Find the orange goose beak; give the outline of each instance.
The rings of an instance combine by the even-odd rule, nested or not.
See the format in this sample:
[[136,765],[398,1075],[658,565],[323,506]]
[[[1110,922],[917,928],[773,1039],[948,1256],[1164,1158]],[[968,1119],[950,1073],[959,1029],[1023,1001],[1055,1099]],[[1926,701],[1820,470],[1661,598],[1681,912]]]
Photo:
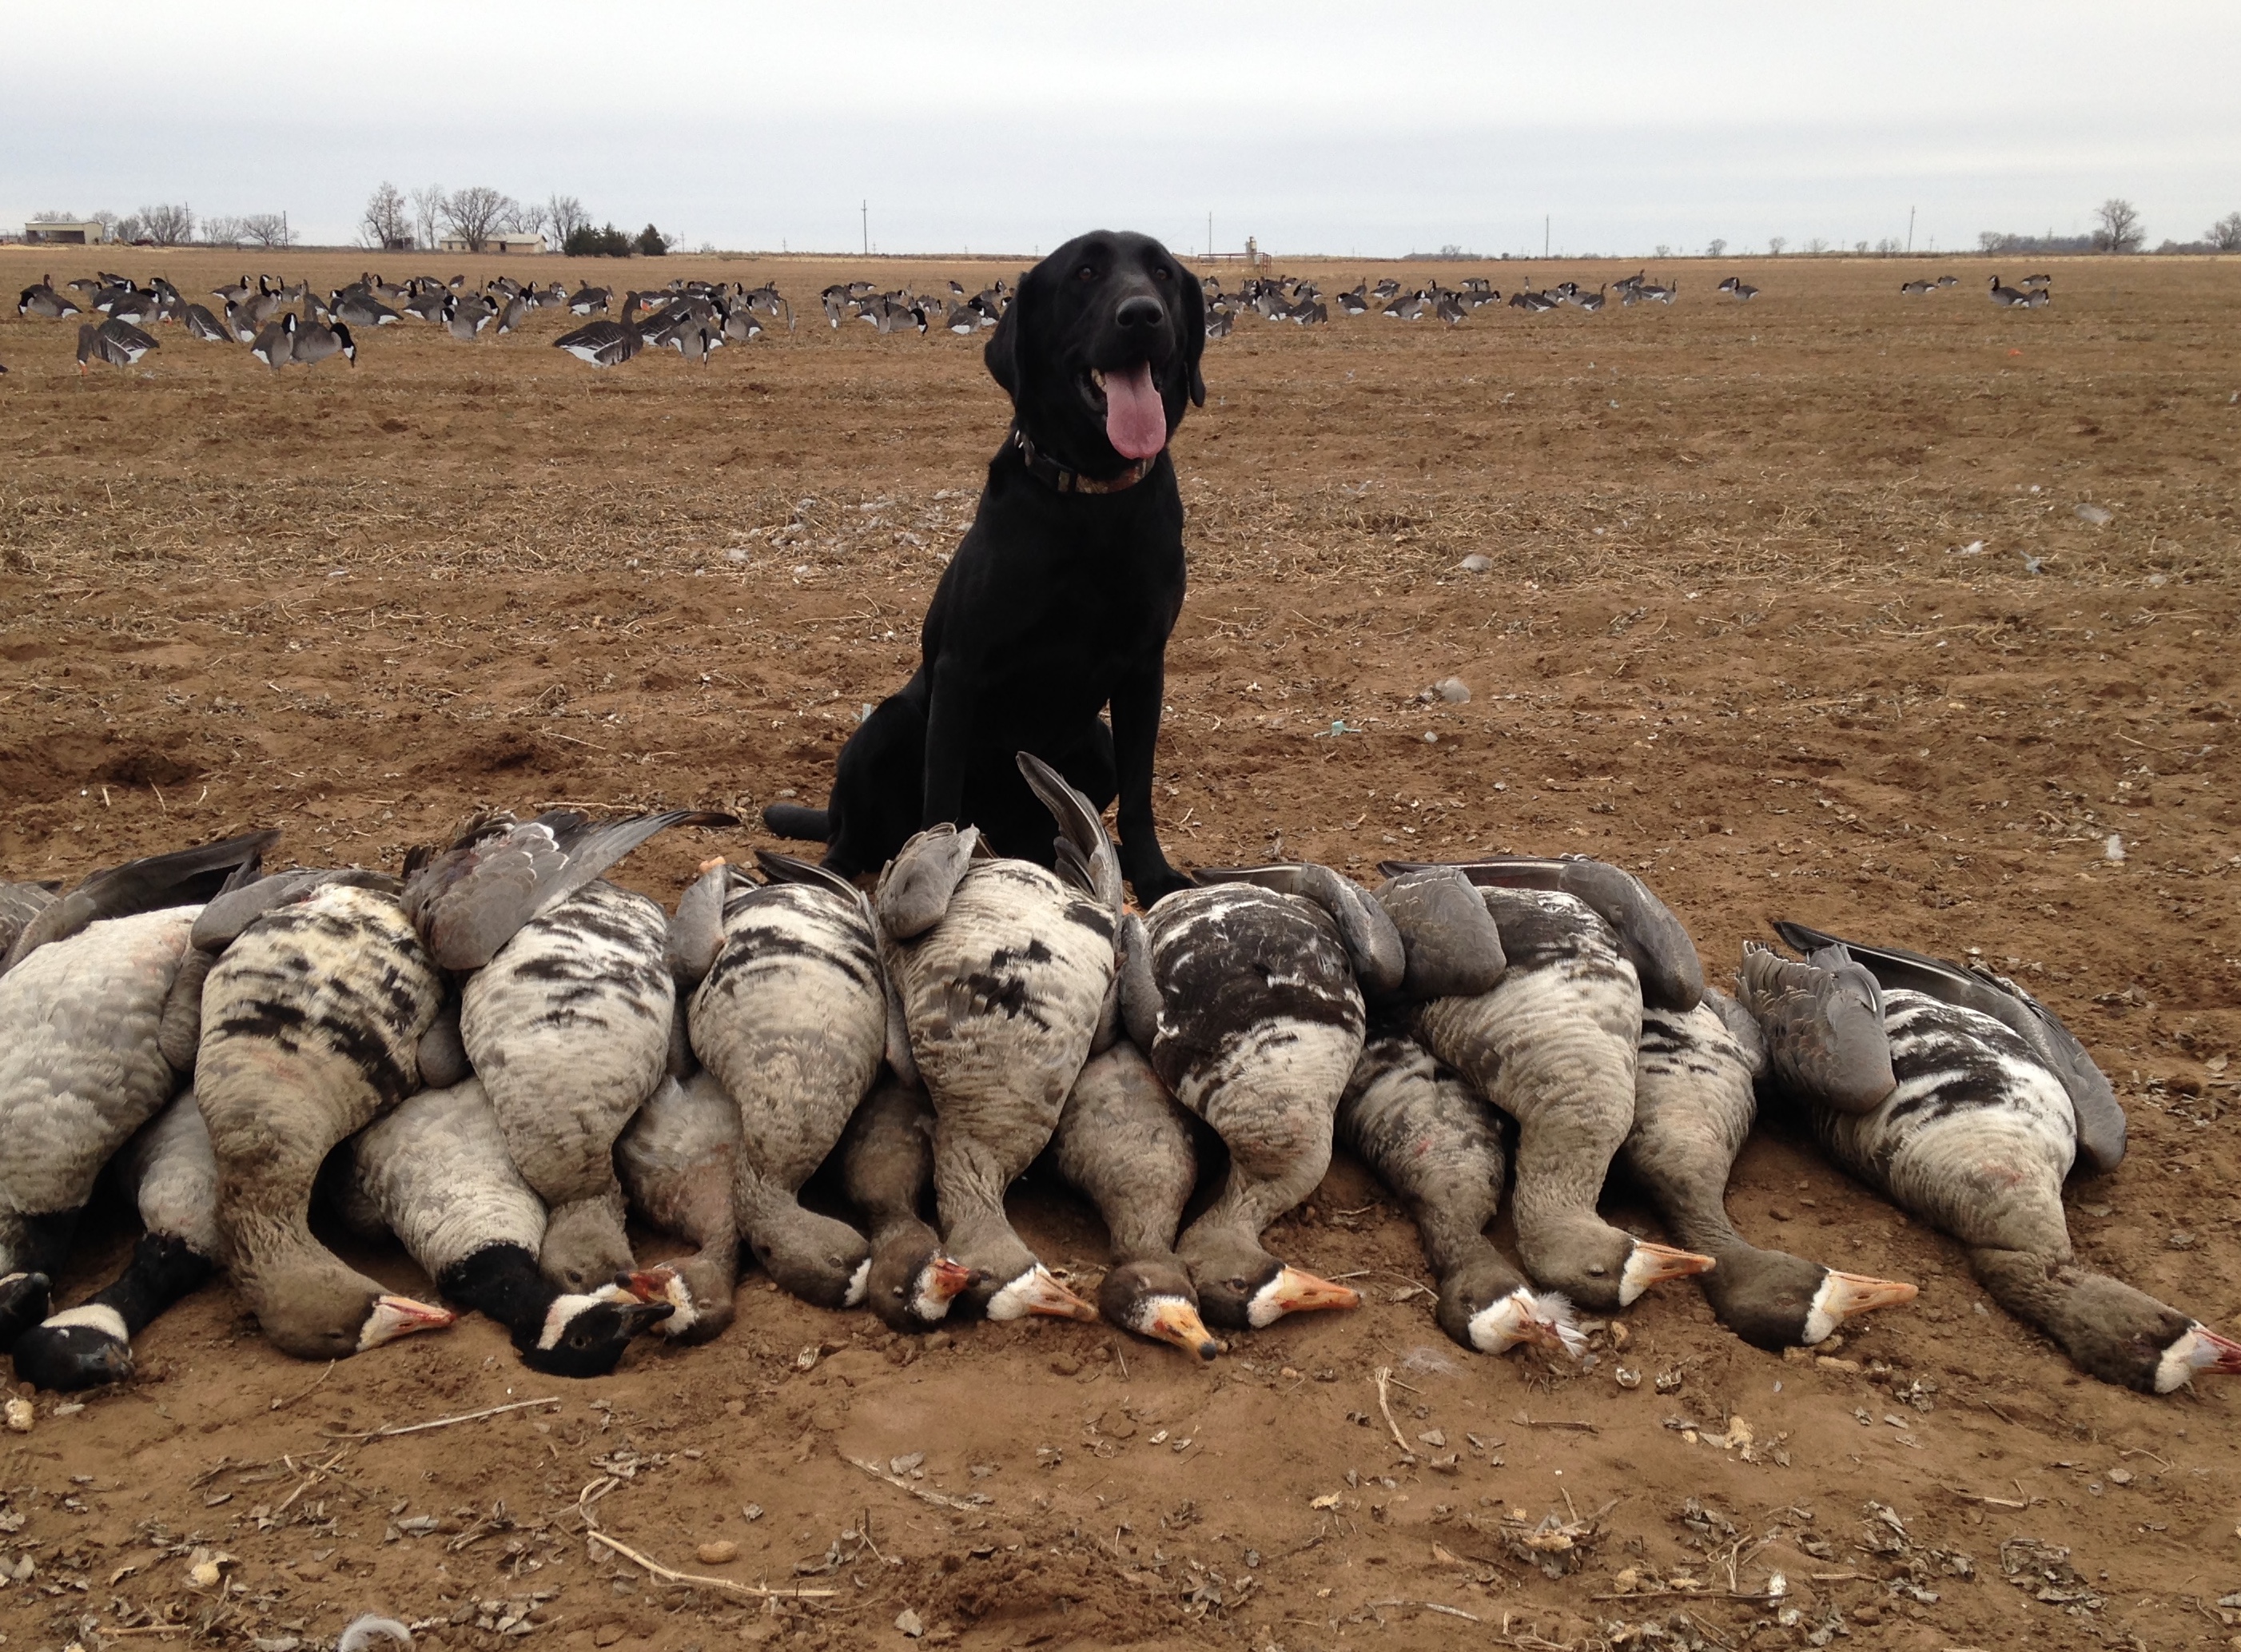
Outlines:
[[2198,1346],[2214,1351],[2215,1357],[2197,1368],[2220,1374],[2241,1374],[2241,1343],[2198,1324],[2193,1328],[2193,1334]]
[[946,1302],[953,1300],[972,1286],[980,1276],[976,1272],[945,1255],[937,1255],[928,1266],[924,1275],[928,1294],[937,1300]]
[[1359,1307],[1361,1300],[1359,1291],[1286,1265],[1258,1300],[1282,1314],[1330,1309],[1352,1309]]
[[360,1352],[416,1332],[446,1328],[454,1323],[458,1315],[447,1308],[396,1294],[378,1296],[361,1333],[358,1348]]
[[1636,1241],[1623,1269],[1623,1286],[1632,1287],[1633,1294],[1623,1295],[1622,1301],[1630,1302],[1635,1295],[1652,1286],[1708,1272],[1716,1266],[1713,1257],[1644,1241]]
[[1819,1306],[1831,1319],[1840,1320],[1882,1308],[1901,1305],[1917,1299],[1919,1288],[1912,1283],[1831,1270],[1823,1283]]
[[1220,1350],[1194,1305],[1178,1299],[1162,1299],[1141,1328],[1145,1335],[1168,1343],[1201,1360],[1211,1362]]

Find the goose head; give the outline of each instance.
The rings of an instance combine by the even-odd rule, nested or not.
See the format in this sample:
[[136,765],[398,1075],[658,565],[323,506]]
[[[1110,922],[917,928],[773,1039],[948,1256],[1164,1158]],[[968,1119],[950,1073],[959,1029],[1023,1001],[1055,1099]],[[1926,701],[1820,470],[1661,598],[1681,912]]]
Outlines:
[[0,1277],[0,1347],[10,1346],[21,1334],[46,1318],[50,1306],[50,1282],[48,1275],[36,1272],[15,1272]]
[[1636,1239],[1588,1214],[1550,1219],[1524,1258],[1528,1272],[1544,1285],[1592,1309],[1607,1312],[1630,1306],[1651,1286],[1710,1270],[1715,1265],[1713,1258]]
[[122,1315],[113,1307],[89,1304],[53,1314],[17,1338],[10,1350],[17,1377],[47,1390],[73,1391],[123,1381],[132,1375],[134,1363],[129,1333]]
[[906,1228],[873,1250],[866,1285],[866,1305],[892,1330],[916,1333],[929,1331],[945,1321],[953,1300],[979,1281],[981,1276],[947,1255],[930,1228]]
[[1522,1344],[1540,1347],[1575,1360],[1584,1351],[1585,1340],[1576,1328],[1578,1314],[1566,1297],[1555,1292],[1537,1292],[1520,1281],[1507,1262],[1490,1255],[1456,1267],[1442,1279],[1434,1315],[1442,1329],[1458,1343],[1488,1354],[1499,1354]]
[[774,1281],[801,1300],[826,1308],[856,1308],[866,1301],[871,1268],[870,1248],[861,1234],[843,1221],[796,1207],[780,1220],[748,1236],[753,1254]]
[[1705,1276],[1702,1288],[1720,1321],[1752,1345],[1772,1351],[1789,1347],[1811,1347],[1827,1339],[1843,1320],[1870,1310],[1911,1301],[1918,1293],[1914,1284],[1836,1271],[1783,1252],[1740,1249],[1731,1254],[1723,1252],[1718,1267]]
[[541,1324],[516,1330],[514,1340],[525,1365],[543,1374],[579,1378],[599,1377],[612,1372],[632,1340],[670,1318],[676,1309],[667,1300],[645,1301],[624,1285],[610,1285],[589,1294],[564,1294],[554,1298]]
[[1208,1323],[1229,1328],[1263,1328],[1292,1312],[1351,1308],[1360,1305],[1359,1292],[1286,1265],[1245,1234],[1228,1232],[1218,1234],[1199,1234],[1188,1257],[1189,1274],[1198,1296],[1201,1313]]
[[1100,1318],[1141,1336],[1166,1342],[1203,1361],[1213,1361],[1220,1349],[1201,1318],[1188,1278],[1177,1265],[1156,1260],[1124,1263],[1109,1270],[1100,1287],[1096,1302]]
[[269,1339],[284,1352],[303,1359],[331,1360],[351,1356],[415,1332],[448,1328],[457,1316],[445,1308],[388,1292],[346,1269],[300,1277],[264,1305],[259,1320]]

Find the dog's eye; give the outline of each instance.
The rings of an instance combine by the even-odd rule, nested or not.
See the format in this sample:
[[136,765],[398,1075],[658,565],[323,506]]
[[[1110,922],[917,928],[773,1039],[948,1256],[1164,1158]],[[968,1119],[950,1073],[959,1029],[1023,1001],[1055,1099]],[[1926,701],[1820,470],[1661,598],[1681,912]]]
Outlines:
[[1166,266],[1155,266],[1152,272],[1154,277],[1156,280],[1164,281],[1170,279],[1173,274]]
[[1094,279],[1097,272],[1094,265],[1085,263],[1077,272],[1078,278],[1086,281]]

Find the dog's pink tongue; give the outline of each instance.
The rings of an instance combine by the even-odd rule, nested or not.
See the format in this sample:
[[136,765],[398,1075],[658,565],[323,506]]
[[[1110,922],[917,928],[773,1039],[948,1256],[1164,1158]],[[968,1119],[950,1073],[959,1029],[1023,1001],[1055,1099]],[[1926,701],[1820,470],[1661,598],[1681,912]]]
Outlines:
[[1109,444],[1126,458],[1143,459],[1156,456],[1165,445],[1167,434],[1166,411],[1154,381],[1149,362],[1141,362],[1124,372],[1110,372],[1106,376],[1104,387],[1107,403],[1107,430]]

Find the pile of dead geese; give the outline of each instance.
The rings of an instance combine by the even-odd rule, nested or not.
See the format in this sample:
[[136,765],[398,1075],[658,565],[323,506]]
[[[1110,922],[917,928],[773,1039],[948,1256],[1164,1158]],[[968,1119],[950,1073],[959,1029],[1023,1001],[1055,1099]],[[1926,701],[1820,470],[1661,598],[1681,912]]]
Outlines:
[[[1752,1244],[1729,1221],[1723,1189],[1762,1102],[1801,1114],[1841,1168],[1962,1244],[1983,1288],[2097,1377],[2154,1393],[2241,1367],[2241,1343],[2076,1260],[2060,1195],[2074,1162],[2104,1172],[2123,1156],[2125,1120],[2108,1082],[2061,1022],[2011,980],[1780,922],[1795,957],[1747,946],[1731,993],[1709,985],[1688,931],[1631,873],[1582,858],[1388,866],[1374,891],[1312,863],[1214,871],[1140,913],[1126,904],[1115,854],[1095,811],[1054,772],[1023,754],[1020,767],[1054,818],[1054,867],[991,853],[972,828],[920,833],[866,891],[806,862],[759,851],[759,877],[712,858],[669,911],[601,875],[657,832],[738,826],[721,813],[490,815],[391,873],[353,867],[262,873],[274,831],[125,863],[76,886],[0,883],[0,1335],[20,1381],[70,1389],[128,1376],[134,1337],[172,1301],[223,1273],[278,1347],[302,1358],[345,1357],[473,1309],[502,1322],[528,1366],[562,1375],[605,1373],[639,1334],[698,1342],[730,1323],[744,1253],[796,1297],[913,1332],[967,1317],[1099,1319],[1212,1360],[1217,1336],[1360,1298],[1268,1251],[1264,1231],[1316,1190],[1337,1144],[1359,1155],[1414,1216],[1434,1276],[1436,1322],[1467,1348],[1581,1356],[1583,1314],[1613,1314],[1661,1283],[1693,1277],[1724,1326],[1761,1348],[1816,1344],[1850,1315],[1909,1301],[1916,1288]],[[1039,1160],[1102,1214],[1114,1260],[1088,1296],[1047,1267],[1007,1219],[1006,1189]],[[145,1230],[116,1281],[57,1313],[49,1290],[104,1169],[137,1205]],[[345,1264],[313,1234],[315,1200],[361,1233],[394,1234],[452,1308],[398,1295]],[[1615,1160],[1653,1196],[1674,1243],[1637,1238],[1596,1211]],[[694,1248],[669,1266],[641,1265],[625,1227],[628,1211]],[[854,1220],[804,1203],[803,1188],[826,1164]],[[1485,1235],[1506,1189],[1514,1208],[1515,1261]]]

